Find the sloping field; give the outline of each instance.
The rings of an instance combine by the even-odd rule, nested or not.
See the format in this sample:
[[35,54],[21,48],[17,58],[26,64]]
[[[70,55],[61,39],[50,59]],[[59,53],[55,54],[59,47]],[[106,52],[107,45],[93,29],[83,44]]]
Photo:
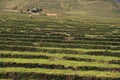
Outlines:
[[120,2],[116,2],[113,0],[0,0],[0,9],[6,9],[10,10],[8,9],[12,10],[10,9],[17,10],[25,10],[29,8],[40,7],[42,8],[44,12],[53,12],[60,13],[75,14],[75,15],[78,14],[78,16],[81,15],[86,16],[87,14],[87,18],[89,16],[119,16],[120,18],[119,13],[120,15]]
[[1,80],[36,80],[120,80],[120,23],[120,19],[118,18],[112,18],[106,19],[107,18],[84,19],[80,18],[82,19],[77,18],[75,19],[69,16],[70,17],[57,17],[39,16],[34,16],[33,18],[29,18],[26,14],[14,13],[10,13],[0,12],[0,76]]

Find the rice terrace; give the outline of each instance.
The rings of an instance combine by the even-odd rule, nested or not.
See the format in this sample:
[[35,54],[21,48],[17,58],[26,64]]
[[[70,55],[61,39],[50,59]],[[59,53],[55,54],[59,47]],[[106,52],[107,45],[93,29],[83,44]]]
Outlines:
[[120,0],[0,0],[0,80],[120,80]]

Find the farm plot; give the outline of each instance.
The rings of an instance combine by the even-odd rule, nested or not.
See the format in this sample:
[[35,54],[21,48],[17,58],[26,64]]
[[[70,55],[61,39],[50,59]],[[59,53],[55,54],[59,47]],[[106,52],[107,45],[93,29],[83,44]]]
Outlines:
[[[33,20],[27,17],[23,14],[17,14],[13,16],[11,13],[7,14],[4,14],[0,13],[2,15],[3,15],[0,19],[0,74],[0,80],[34,80],[119,80],[120,78],[120,23],[111,22],[107,23],[97,23],[99,22],[94,23],[90,22],[91,23],[86,23],[80,20],[73,21],[72,18],[66,17],[66,20],[63,21],[58,18],[49,17],[43,16],[37,18],[33,16]],[[20,18],[23,17],[25,18]]]

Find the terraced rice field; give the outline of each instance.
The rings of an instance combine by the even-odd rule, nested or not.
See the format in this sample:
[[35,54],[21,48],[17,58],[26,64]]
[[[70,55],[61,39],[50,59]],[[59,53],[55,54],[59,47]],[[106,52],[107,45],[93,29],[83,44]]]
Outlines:
[[[120,23],[111,22],[107,23],[86,23],[80,20],[76,21],[75,21],[70,18],[69,20],[69,18],[63,21],[58,19],[59,18],[47,17],[43,16],[36,19],[36,17],[32,19],[29,18],[22,14],[18,14],[13,16],[12,14],[2,14],[1,12],[0,21],[0,75],[1,80],[120,80]],[[25,18],[20,18],[23,17]]]

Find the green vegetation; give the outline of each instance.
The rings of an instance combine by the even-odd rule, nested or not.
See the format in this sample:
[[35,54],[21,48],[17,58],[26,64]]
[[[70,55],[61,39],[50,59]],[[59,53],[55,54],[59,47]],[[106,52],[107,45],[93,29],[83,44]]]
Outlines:
[[120,18],[119,14],[120,10],[120,3],[118,2],[114,2],[114,0],[33,0],[35,1],[31,0],[3,0],[5,1],[1,0],[0,1],[0,9],[6,9],[21,10],[26,10],[28,8],[39,7],[43,8],[44,12],[54,12],[59,14],[60,13],[65,13],[71,15],[77,15],[77,16],[81,15],[86,17],[87,18],[93,16],[91,17],[102,16],[111,16],[109,17],[117,16],[117,17],[119,16]]
[[[79,71],[65,70],[55,70],[57,69],[54,70],[48,69],[34,68],[29,69],[23,68],[18,68],[20,67],[16,68],[12,68],[6,67],[8,68],[0,68],[0,71],[3,72],[12,72],[10,71],[15,72],[30,72],[41,73],[50,74],[61,75],[65,74],[64,75],[70,74],[68,75],[76,75],[85,76],[90,75],[98,77],[104,76],[102,77],[117,77],[115,78],[119,77],[120,73],[116,72],[116,73],[107,72],[93,71]],[[94,74],[91,74],[92,73]]]
[[[72,16],[75,14],[74,13],[66,12],[71,14],[72,15],[60,16],[57,17],[41,15],[39,16],[35,15],[31,18],[26,14],[22,13],[2,12],[0,12],[0,80],[35,80],[90,80],[119,80],[120,78],[120,18],[115,16],[113,17],[100,17],[96,16],[94,17],[92,16],[87,18],[87,17],[80,15],[80,17],[76,16]],[[46,4],[46,2],[45,1],[41,2]],[[86,2],[86,0],[85,0],[81,2]],[[72,0],[69,2],[72,3]],[[68,0],[66,0],[67,3]],[[23,1],[25,0],[20,0]]]

